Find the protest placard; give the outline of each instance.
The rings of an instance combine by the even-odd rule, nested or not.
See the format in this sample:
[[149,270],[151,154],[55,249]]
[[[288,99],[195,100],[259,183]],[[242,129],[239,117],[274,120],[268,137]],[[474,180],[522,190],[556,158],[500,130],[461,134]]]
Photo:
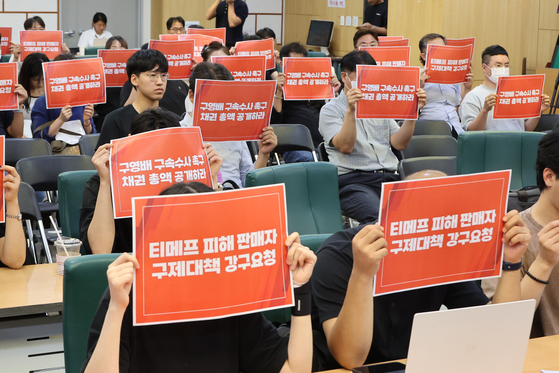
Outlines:
[[51,31],[30,30],[26,31],[20,31],[20,40],[21,50],[20,61],[22,61],[31,53],[40,52],[46,55],[49,59],[53,59],[58,55],[62,53],[63,35],[62,31]]
[[204,35],[216,38],[222,40],[222,44],[226,44],[226,28],[206,29],[191,28],[187,28],[187,34],[197,34]]
[[128,59],[139,49],[112,50],[110,49],[98,49],[98,57],[102,58],[106,82],[106,87],[122,87],[129,80],[128,77],[126,67]]
[[332,67],[330,58],[287,57],[283,59],[283,70],[286,80],[284,87],[284,100],[320,100],[331,99],[335,97],[334,89],[331,83]]
[[265,56],[211,56],[211,62],[224,65],[231,73],[236,80],[243,81],[260,81],[265,80]]
[[43,63],[43,74],[45,82],[45,89],[47,109],[58,108],[62,108],[67,105],[76,106],[81,106],[89,104],[100,104],[106,102],[106,94],[105,77],[103,65],[103,60],[100,58],[90,58],[92,59],[66,60]]
[[356,119],[363,119],[377,118],[381,119],[417,119],[418,113],[418,99],[416,93],[419,86],[419,79],[420,71],[419,67],[395,67],[368,65],[357,65],[357,81],[358,87],[362,92],[364,98],[356,103]]
[[442,84],[455,84],[467,82],[467,77],[470,67],[473,45],[459,46],[433,45],[427,45],[426,62],[426,70],[425,74],[429,76],[428,82]]
[[409,46],[409,39],[395,39],[391,40],[381,39],[379,37],[379,46],[383,47],[396,46]]
[[[19,108],[17,95],[14,90],[17,83],[17,62],[11,63],[4,63],[0,64],[0,110],[15,110]],[[4,125],[10,125],[8,123]]]
[[207,155],[204,149],[199,128],[166,128],[110,141],[112,145],[110,164],[114,219],[132,217],[132,198],[158,195],[164,189],[178,182],[198,181],[212,187],[211,171],[208,162]]
[[274,51],[274,40],[270,38],[271,39],[259,40],[254,40],[239,42],[236,43],[235,48],[235,55],[242,56],[255,56],[262,55],[266,57],[266,70],[274,69],[276,66]]
[[475,47],[475,37],[470,37],[472,38],[456,39],[446,39],[446,45],[449,46],[463,46],[472,45],[472,53],[470,57],[472,60]]
[[499,276],[501,272],[503,224],[502,219],[506,215],[510,175],[510,170],[494,172],[390,183],[384,183],[382,187],[379,223],[383,227],[389,253],[382,261],[377,274],[374,289],[374,296],[449,283]]
[[[4,166],[5,164],[5,137],[4,135],[0,135],[0,165]],[[2,188],[2,192],[0,204],[0,223],[4,223],[5,221],[5,201],[4,192],[5,194],[4,188]],[[4,177],[5,173],[6,172],[2,171],[2,177]]]
[[497,90],[497,101],[494,108],[493,119],[510,119],[535,118],[541,115],[542,96],[545,80],[545,75],[541,74],[535,75],[500,77],[498,81]]
[[10,47],[12,39],[12,28],[10,27],[0,27],[0,33],[1,39],[0,37],[1,55],[11,54],[10,53]]
[[173,41],[161,40],[150,40],[148,48],[158,50],[164,54],[167,59],[169,68],[168,71],[170,80],[180,80],[189,78],[191,74],[192,62],[194,54],[195,43],[194,40]]
[[179,39],[179,34],[162,34],[160,35],[159,36],[159,40],[172,41],[178,41]]
[[276,81],[262,81],[256,82],[207,80],[197,79],[196,83],[193,116],[193,125],[201,128],[204,141],[240,141],[259,140],[262,129],[269,125],[270,121],[276,87]]
[[381,41],[389,41],[402,40],[405,38],[402,36],[378,36],[378,40]]
[[182,41],[185,40],[193,40],[195,44],[194,51],[194,58],[198,63],[203,62],[203,58],[201,57],[201,53],[204,47],[205,46],[210,44],[211,42],[216,41],[223,44],[223,40],[221,39],[210,36],[197,34],[181,34],[178,39]]
[[407,46],[386,47],[382,47],[361,47],[358,49],[366,51],[372,56],[378,66],[410,66],[410,61],[411,47]]
[[[134,198],[134,254],[140,263],[140,269],[135,272],[133,296],[133,325],[147,325],[221,318],[236,315],[251,313],[294,305],[291,283],[291,272],[286,264],[287,248],[284,243],[287,236],[287,226],[284,184],[222,192],[140,198]],[[253,213],[261,211],[265,206],[266,214]]]

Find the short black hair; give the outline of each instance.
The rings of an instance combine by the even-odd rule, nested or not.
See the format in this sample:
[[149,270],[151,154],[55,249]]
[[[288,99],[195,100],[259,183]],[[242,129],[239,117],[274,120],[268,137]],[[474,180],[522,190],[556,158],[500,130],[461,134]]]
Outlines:
[[506,55],[508,58],[508,54],[507,52],[502,46],[498,45],[494,45],[487,47],[482,53],[482,63],[487,64],[485,65],[489,64],[491,57],[497,55]]
[[101,21],[106,24],[107,24],[107,18],[105,14],[100,12],[98,12],[94,14],[92,23],[98,23],[96,22]]
[[256,32],[256,35],[260,37],[262,39],[266,39],[271,38],[276,39],[276,35],[274,31],[270,28],[268,27],[264,27]]
[[[49,62],[49,58],[43,53],[36,52],[28,55],[24,60],[21,66],[19,74],[18,81],[29,94],[31,90],[31,80],[38,77],[42,80],[44,78],[43,73],[42,64],[45,62]],[[30,106],[30,94],[23,104],[25,109],[29,112]]]
[[31,30],[35,22],[40,23],[38,24],[44,28],[46,27],[44,22],[42,18],[39,16],[35,16],[28,19],[24,22],[24,29],[27,30]]
[[168,73],[168,62],[164,54],[157,50],[151,49],[141,50],[136,52],[128,59],[126,68],[129,81],[132,75],[139,76],[142,72],[151,71],[157,67],[156,71],[164,73]]
[[372,56],[366,51],[358,50],[354,50],[343,57],[341,61],[341,72],[351,73],[356,71],[356,65],[376,65],[376,63]]
[[52,60],[55,61],[60,61],[77,59],[75,56],[70,53],[63,53],[58,55]]
[[216,80],[226,80],[224,81],[234,80],[233,75],[228,71],[226,67],[220,64],[216,64],[208,62],[203,62],[196,65],[190,76],[189,81],[189,87],[192,92],[195,92],[196,81],[197,79]]
[[[424,36],[420,39],[419,44],[420,53],[426,53],[427,49],[428,42],[439,38],[443,40],[445,45],[446,45],[446,37],[440,34],[436,33],[429,33]],[[420,57],[420,61],[424,66],[425,62],[420,55]]]
[[198,182],[192,182],[186,183],[180,182],[169,187],[163,190],[159,195],[173,195],[190,194],[201,193],[214,192],[214,190],[206,185],[202,183]]
[[230,52],[228,48],[218,41],[213,41],[209,44],[204,46],[201,52],[201,56],[203,60],[203,61],[212,62],[209,59],[210,55],[215,52],[220,50],[227,55],[230,55]]
[[111,36],[107,41],[105,47],[105,49],[110,49],[112,45],[112,44],[115,40],[119,41],[122,46],[126,49],[128,49],[128,44],[126,40],[123,37],[119,36]]
[[185,20],[180,16],[176,16],[178,17],[171,17],[166,21],[167,30],[170,30],[172,26],[175,22],[180,22],[182,25],[184,29],[185,25]]
[[536,175],[537,185],[541,192],[547,188],[543,176],[544,169],[548,168],[555,172],[556,178],[559,177],[559,129],[555,129],[543,136],[538,145],[537,159],[535,167],[536,169]]
[[134,135],[159,129],[165,128],[180,127],[179,118],[174,114],[166,110],[159,108],[154,108],[145,111],[136,116],[130,126],[130,134]]
[[260,36],[256,35],[248,35],[250,36],[246,36],[245,41],[258,40],[262,40],[262,38]]
[[354,35],[353,40],[354,49],[355,48],[357,48],[357,40],[366,35],[371,35],[377,42],[379,41],[378,36],[378,35],[374,30],[365,28],[359,28]]
[[308,53],[304,46],[297,42],[293,42],[283,46],[280,50],[280,58],[282,59],[285,57],[290,57],[291,52],[292,53],[301,54],[305,57],[307,57]]
[[202,25],[196,24],[191,24],[187,27],[190,28],[201,29],[205,29]]

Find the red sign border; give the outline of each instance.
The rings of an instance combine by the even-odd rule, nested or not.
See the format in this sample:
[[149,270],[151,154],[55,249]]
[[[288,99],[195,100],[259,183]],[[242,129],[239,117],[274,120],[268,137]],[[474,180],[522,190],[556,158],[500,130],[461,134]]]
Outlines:
[[[261,81],[265,80],[266,71],[265,66],[266,68],[266,60],[265,56],[240,56],[232,55],[230,56],[211,56],[211,62],[214,63],[218,63],[219,65],[219,62],[214,62],[214,59],[253,59],[262,60],[262,67],[263,75]],[[240,80],[234,79],[237,81],[242,81]]]
[[[497,93],[497,102],[494,108],[493,117],[495,119],[525,119],[540,118],[542,113],[541,114],[541,110],[538,110],[538,115],[529,117],[516,115],[510,116],[507,115],[506,117],[501,116],[495,117],[495,115],[498,115],[497,108],[501,105],[498,105],[499,95],[498,97],[499,92],[500,84],[497,84],[496,95]],[[519,78],[531,78],[538,77],[542,79],[542,87],[540,90],[540,109],[542,103],[541,94],[543,94],[543,90],[545,86],[545,74],[534,74],[530,75],[524,75],[504,77],[498,77],[498,83],[500,83],[502,78],[512,78],[510,77]]]
[[[97,57],[102,59],[103,57],[99,55],[108,51],[112,51],[121,52],[124,50],[101,49],[98,49],[97,52]],[[107,84],[106,74],[105,77],[105,83],[106,83],[105,87],[108,88],[120,88],[124,86],[124,84],[122,85],[111,85]],[[142,49],[126,49],[126,51],[134,51],[134,53],[141,50]],[[110,53],[115,53],[113,52],[107,52]],[[104,65],[103,68],[104,70]]]
[[1,109],[1,111],[16,110],[19,108],[18,100],[17,95],[14,91],[13,89],[18,83],[18,63],[16,62],[8,62],[6,63],[2,63],[2,66],[5,66],[13,68],[15,75],[16,79],[13,83],[12,88],[12,94],[14,95],[13,102],[13,106],[8,108]]
[[[411,63],[411,47],[409,46],[378,46],[376,47],[359,47],[359,50],[362,50],[368,52],[373,58],[374,60],[374,56],[371,55],[370,50],[377,50],[380,48],[384,49],[384,50],[396,48],[407,48],[408,50],[407,65],[403,67],[407,67],[411,66],[410,61]],[[394,66],[397,67],[402,67],[400,66]],[[375,62],[377,62],[376,60],[375,58]],[[383,65],[378,65],[381,66]]]
[[[62,47],[64,43],[63,37],[64,35],[62,30],[23,30],[21,31],[20,32],[20,45],[21,43],[21,37],[22,33],[33,31],[41,31],[56,32],[60,33],[60,42],[61,40],[60,49],[60,53],[64,53],[62,51]],[[23,62],[25,58],[28,55],[24,55],[23,51],[23,47],[21,50],[20,58],[20,62]],[[30,52],[32,53],[27,53],[29,54],[34,53],[36,52]],[[13,33],[12,36],[13,38]],[[50,61],[53,62],[55,61]]]
[[[194,40],[190,39],[184,40],[157,40],[151,39],[148,43],[148,49],[151,49],[158,50],[151,47],[153,42],[168,44],[166,43],[172,44],[170,43],[183,42],[192,42],[194,45],[192,56],[191,60],[195,59],[194,53],[195,55],[195,44]],[[180,80],[189,79],[190,75],[192,74],[192,70],[193,66],[192,61],[191,62],[190,68],[189,70],[187,74],[187,75],[179,77],[173,77],[169,76],[168,80]],[[160,51],[160,52],[164,54],[164,53]]]
[[[470,46],[471,46],[471,50],[469,62],[468,66],[471,66],[472,62],[472,57],[473,53],[474,45],[470,44],[463,46],[454,46],[440,45],[428,44],[427,47],[425,61],[425,73],[428,75],[429,68],[428,68],[429,54],[428,55],[429,49],[430,49],[434,47],[459,48],[466,48]],[[466,83],[468,78],[464,78],[466,79],[462,81],[457,81],[453,83],[449,82],[442,83],[442,82],[428,80],[427,83],[439,84],[450,85]],[[468,70],[469,72],[469,67]]]
[[237,53],[238,45],[242,43],[248,43],[259,44],[270,43],[270,40],[272,41],[272,49],[271,47],[272,53],[272,61],[274,62],[274,66],[269,68],[266,68],[266,71],[275,69],[276,67],[276,63],[274,51],[275,50],[275,46],[273,40],[273,39],[264,39],[262,40],[256,40],[240,41],[236,42],[235,47],[235,55],[237,55]]
[[312,64],[313,63],[324,62],[328,59],[330,68],[329,74],[330,74],[329,82],[331,89],[331,94],[327,97],[323,97],[319,98],[308,96],[301,96],[295,97],[292,94],[288,99],[287,90],[286,91],[287,85],[284,86],[284,101],[292,101],[307,100],[311,101],[328,100],[335,98],[335,93],[334,88],[331,84],[332,74],[332,65],[331,58],[327,57],[312,58],[312,60],[307,57],[284,57],[282,63],[283,61],[284,75],[285,73],[285,69],[288,65],[286,60],[303,60]]

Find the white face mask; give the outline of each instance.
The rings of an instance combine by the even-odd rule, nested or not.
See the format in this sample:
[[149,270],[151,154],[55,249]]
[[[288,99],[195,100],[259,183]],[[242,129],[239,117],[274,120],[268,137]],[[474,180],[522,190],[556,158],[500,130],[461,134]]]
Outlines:
[[353,88],[357,88],[357,81],[350,81],[352,89]]
[[[498,68],[490,68],[492,75],[487,77],[495,84],[499,83],[498,82],[498,78],[501,77],[508,77],[511,70],[507,67],[500,67]],[[485,66],[489,68],[489,66],[485,65]]]

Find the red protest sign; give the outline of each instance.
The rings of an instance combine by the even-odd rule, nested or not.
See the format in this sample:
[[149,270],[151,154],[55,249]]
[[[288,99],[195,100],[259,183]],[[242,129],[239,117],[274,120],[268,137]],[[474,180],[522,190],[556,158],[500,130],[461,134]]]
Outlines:
[[58,108],[62,108],[67,105],[76,106],[80,106],[90,104],[100,104],[106,102],[106,95],[105,76],[103,66],[103,60],[100,58],[90,58],[92,59],[67,60],[44,63],[42,64],[45,81],[45,86],[47,109]]
[[179,34],[162,34],[160,35],[159,36],[159,40],[174,41],[178,41],[179,39]]
[[217,38],[223,41],[224,42],[221,43],[226,44],[226,28],[209,29],[187,28],[187,34],[196,34],[210,36],[216,38]]
[[12,28],[10,27],[0,27],[0,34],[1,38],[0,41],[1,51],[1,55],[9,54],[11,53],[9,48],[12,40]]
[[382,261],[375,280],[374,295],[379,295],[444,284],[496,276],[500,275],[502,256],[502,219],[506,212],[510,175],[510,170],[494,172],[430,179],[386,183],[382,185],[380,223],[384,230],[389,253]]
[[382,66],[410,66],[410,61],[411,47],[407,46],[399,46],[395,47],[361,47],[358,49],[367,51],[371,55],[375,61],[377,65]]
[[274,39],[266,39],[264,40],[253,40],[249,41],[237,42],[235,46],[235,55],[242,56],[256,56],[261,55],[266,56],[266,70],[274,69],[276,67],[274,51]]
[[470,57],[472,60],[475,46],[475,37],[470,37],[472,38],[456,39],[446,39],[446,45],[449,46],[463,46],[472,45],[472,54]]
[[381,41],[389,41],[402,40],[405,38],[402,36],[378,36],[378,40]]
[[545,80],[545,75],[539,74],[536,75],[500,77],[497,86],[497,101],[495,106],[493,115],[494,119],[508,119],[531,118],[539,117],[541,114],[541,94],[542,96]]
[[4,63],[0,64],[0,110],[15,110],[19,108],[17,95],[14,91],[15,86],[18,82],[17,77],[17,62],[11,63]]
[[418,100],[416,92],[419,87],[419,79],[420,71],[419,67],[395,67],[368,65],[357,65],[357,84],[364,96],[362,100],[357,102],[356,107],[356,119],[382,118],[387,119],[417,119],[418,113]]
[[178,182],[198,181],[212,187],[211,173],[206,153],[204,149],[199,128],[169,128],[149,132],[110,141],[112,145],[110,162],[112,193],[115,219],[128,217],[132,217],[132,198],[158,195],[164,189]]
[[219,43],[223,44],[223,40],[211,36],[194,34],[190,34],[186,35],[182,34],[178,36],[180,41],[189,40],[193,40],[195,44],[194,51],[194,58],[198,63],[203,62],[201,55],[202,49],[207,45],[214,41],[221,42]]
[[[5,136],[1,134],[0,139],[0,165],[4,166],[5,164]],[[5,208],[4,204],[5,202],[4,193],[4,188],[2,188],[2,195],[0,203],[0,223],[4,223],[5,221]],[[4,177],[4,173],[2,170],[2,177]]]
[[473,45],[460,46],[430,45],[427,46],[426,63],[426,73],[429,77],[428,83],[453,84],[462,83],[467,81],[467,77],[470,67]]
[[174,80],[186,79],[190,77],[195,44],[193,40],[173,41],[150,40],[148,48],[158,50],[164,54],[168,60],[169,70],[168,69],[169,79]]
[[[219,318],[256,312],[293,305],[291,274],[286,264],[287,248],[284,244],[287,234],[287,224],[284,189],[283,184],[214,193],[209,193],[141,198],[134,198],[134,254],[140,263],[140,269],[135,272],[133,296],[133,311],[134,325],[156,324]],[[253,213],[264,206],[266,210],[265,216]]]
[[115,50],[107,49],[101,49],[97,51],[98,53],[98,57],[102,58],[107,87],[122,87],[128,81],[128,77],[126,69],[127,61],[138,49]]
[[380,39],[379,37],[379,46],[383,47],[394,46],[409,46],[409,39],[402,39],[388,40]]
[[198,79],[196,82],[193,115],[193,125],[201,128],[204,141],[241,141],[258,140],[263,128],[268,126],[270,122],[273,100],[276,88],[276,81],[245,82],[241,81],[219,81]]
[[20,58],[22,62],[28,54],[36,52],[44,53],[49,59],[53,59],[58,55],[62,53],[62,43],[63,36],[62,31],[50,31],[30,30],[28,31],[20,31],[20,36],[21,54]]
[[283,72],[286,78],[286,82],[284,86],[284,100],[318,100],[331,99],[335,97],[334,87],[330,84],[331,78],[331,58],[307,58],[289,57],[283,59]]
[[245,81],[260,81],[265,80],[265,56],[211,56],[211,62],[224,65],[231,73],[236,80]]

